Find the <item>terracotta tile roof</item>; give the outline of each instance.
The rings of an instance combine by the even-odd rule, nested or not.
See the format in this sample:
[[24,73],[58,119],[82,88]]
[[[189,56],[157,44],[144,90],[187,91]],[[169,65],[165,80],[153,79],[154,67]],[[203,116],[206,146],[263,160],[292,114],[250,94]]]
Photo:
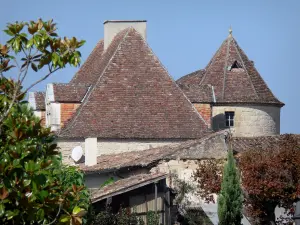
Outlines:
[[[78,165],[84,173],[107,172],[126,168],[143,167],[147,167],[155,164],[162,160],[176,160],[180,159],[185,160],[189,159],[196,160],[226,158],[227,155],[228,145],[225,141],[228,131],[224,130],[206,136],[200,139],[185,141],[179,144],[175,144],[139,151],[126,152],[118,154],[102,155],[97,157],[97,165],[87,167],[82,163]],[[232,137],[232,144],[234,151],[239,153],[250,149],[257,148],[264,149],[268,147],[271,147],[275,149],[279,142],[285,139],[289,134],[285,134],[281,135],[268,136],[256,137]],[[300,146],[300,134],[290,135],[298,140]]]
[[91,193],[91,197],[92,203],[99,201],[106,198],[118,195],[129,191],[134,190],[143,186],[165,179],[167,175],[164,173],[156,173],[154,174],[141,174],[122,179],[115,182],[102,188],[96,190],[92,190]]
[[211,85],[207,85],[191,84],[187,84],[189,85],[181,84],[183,85],[179,85],[179,86],[182,90],[184,93],[192,103],[211,103],[214,101],[213,96],[213,90]]
[[198,85],[200,84],[205,72],[205,70],[197,70],[178,79],[176,82],[179,86],[184,85],[193,85],[197,84]]
[[56,102],[81,102],[87,93],[88,89],[89,89],[89,85],[75,84],[68,84],[58,83],[54,83],[53,85],[54,97]]
[[187,138],[192,139],[201,137],[209,131],[204,121],[190,102],[186,98],[144,40],[138,32],[133,28],[129,28],[118,33],[108,48],[102,56],[94,71],[94,75],[99,78],[73,117],[59,135],[66,138],[89,137],[116,138],[178,138],[182,139]]
[[95,72],[96,72],[100,63],[102,55],[104,51],[104,41],[103,39],[98,42],[96,46],[91,53],[79,70],[75,75],[70,82],[72,84],[83,84],[94,85],[98,78],[98,76],[95,76]]
[[198,70],[182,77],[176,81],[176,82],[180,88],[181,88],[184,93],[192,103],[197,103],[199,102],[204,103],[209,103],[213,102],[213,94],[211,85],[200,85],[200,84],[205,72],[205,70]]
[[34,110],[40,110],[44,111],[45,109],[45,92],[34,92],[35,101],[36,105],[36,109]]
[[179,144],[174,144],[161,147],[149,149],[141,151],[134,151],[115,154],[104,155],[98,156],[97,161],[97,165],[91,166],[85,166],[84,163],[79,164],[80,169],[85,173],[104,172],[121,169],[121,168],[140,167],[147,167],[160,161],[160,160],[183,159],[198,159],[219,158],[226,157],[226,146],[224,137],[225,137],[227,131],[221,131],[206,136],[200,139],[194,140],[185,141]]
[[206,67],[205,72],[200,83],[202,85],[208,84],[213,86],[214,88],[217,103],[245,103],[268,104],[274,104],[280,106],[285,105],[275,97],[254,66],[253,62],[249,60],[234,38],[230,35],[223,43],[219,49]]
[[232,138],[232,148],[237,152],[242,152],[253,149],[264,149],[271,148],[275,150],[279,145],[280,147],[279,143],[289,137],[295,138],[298,142],[300,147],[300,134],[283,134],[281,135],[268,136],[254,137],[236,137]]

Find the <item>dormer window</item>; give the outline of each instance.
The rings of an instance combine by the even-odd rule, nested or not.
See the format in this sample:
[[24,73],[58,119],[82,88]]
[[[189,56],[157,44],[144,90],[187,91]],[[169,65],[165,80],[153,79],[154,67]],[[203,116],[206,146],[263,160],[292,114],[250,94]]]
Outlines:
[[233,112],[228,112],[230,111],[226,112],[225,113],[225,121],[226,127],[233,127],[234,125],[234,117],[235,113]]
[[237,62],[239,61],[234,61],[234,62],[231,67],[232,68],[242,68],[242,66]]
[[228,70],[230,71],[238,69],[243,69],[242,65],[236,60],[235,60],[231,66],[228,66]]

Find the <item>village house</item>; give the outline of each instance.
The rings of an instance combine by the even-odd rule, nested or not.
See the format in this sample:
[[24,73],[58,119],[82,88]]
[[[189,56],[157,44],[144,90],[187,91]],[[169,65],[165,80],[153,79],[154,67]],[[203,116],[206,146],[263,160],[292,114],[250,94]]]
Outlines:
[[[220,159],[225,158],[229,147],[228,137],[232,135],[231,144],[235,152],[241,152],[260,144],[267,146],[274,145],[284,137],[280,132],[280,111],[284,104],[275,97],[254,66],[254,62],[250,60],[239,46],[233,36],[231,31],[205,69],[196,71],[175,81],[148,45],[146,37],[146,21],[104,21],[104,39],[100,40],[85,62],[69,83],[47,83],[46,92],[29,93],[29,103],[35,111],[58,136],[57,142],[65,163],[75,164],[74,160],[70,157],[73,149],[79,146],[83,149],[84,157],[76,164],[84,171],[87,186],[93,190],[93,203],[126,193],[141,193],[137,190],[148,185],[154,187],[158,180],[165,184],[160,193],[155,192],[154,209],[158,209],[156,205],[164,199],[170,203],[168,187],[172,186],[171,174],[177,174],[179,179],[189,181],[199,162],[208,158]],[[215,224],[217,207],[203,204],[198,198],[191,196],[194,205],[203,207]],[[168,208],[161,209],[163,224],[171,224],[171,219],[167,215]],[[142,202],[136,195],[129,195],[127,201],[129,206],[133,207],[135,201]],[[112,176],[115,182],[104,189],[99,189],[102,184]],[[146,208],[140,207],[140,214]]]

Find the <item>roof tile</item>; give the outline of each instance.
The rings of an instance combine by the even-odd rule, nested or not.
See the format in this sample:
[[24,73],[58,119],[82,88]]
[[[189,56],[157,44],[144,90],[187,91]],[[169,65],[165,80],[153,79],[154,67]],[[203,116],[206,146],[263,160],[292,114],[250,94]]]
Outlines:
[[100,200],[126,192],[133,190],[139,187],[144,186],[157,181],[162,180],[166,178],[166,174],[162,173],[156,173],[152,174],[141,174],[122,179],[115,182],[102,188],[95,190],[91,191],[91,196],[92,202],[100,201]]
[[[188,79],[191,75],[189,74],[181,78],[177,81],[182,85],[192,82],[189,80],[194,80],[198,83],[201,78],[200,85],[213,85],[217,103],[246,103],[269,104],[274,104],[280,106],[285,105],[275,97],[255,68],[253,62],[249,60],[234,38],[230,35],[223,43],[206,67],[204,74],[195,74],[193,79]],[[198,92],[195,88],[189,90],[187,95],[192,102],[201,100],[202,97],[204,103],[207,100],[201,96],[202,92]]]
[[54,83],[53,86],[55,101],[58,102],[81,102],[87,93],[88,89],[89,89],[89,85],[75,84],[68,84],[58,83]]
[[43,110],[41,111],[45,110],[45,92],[34,92],[34,94],[36,105],[36,110]]
[[204,121],[173,80],[138,32],[133,28],[128,28],[118,34],[102,56],[94,71],[94,75],[98,77],[98,80],[88,94],[85,100],[81,105],[74,116],[59,135],[66,138],[85,137],[123,138],[199,138],[210,131]]
[[72,84],[85,84],[92,85],[96,82],[98,78],[94,73],[97,69],[104,51],[104,41],[103,39],[98,42],[98,43],[79,70],[74,76],[70,82]]

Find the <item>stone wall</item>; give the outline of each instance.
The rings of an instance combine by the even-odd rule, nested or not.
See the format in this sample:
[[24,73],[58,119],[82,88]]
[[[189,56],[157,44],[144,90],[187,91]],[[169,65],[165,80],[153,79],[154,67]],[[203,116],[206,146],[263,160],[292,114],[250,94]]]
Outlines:
[[[171,174],[176,174],[180,180],[183,180],[193,186],[196,190],[186,196],[187,200],[191,203],[190,207],[201,207],[213,224],[218,225],[217,203],[207,203],[198,196],[196,192],[197,188],[197,184],[194,180],[192,176],[193,173],[196,169],[200,160],[171,160],[169,161],[161,161],[157,166],[152,168],[150,172],[164,172],[168,173],[171,172]],[[245,217],[244,217],[241,224],[247,225],[251,225]],[[167,185],[173,185],[170,183],[170,179],[167,179]],[[217,200],[217,196],[215,194],[215,200]]]
[[231,111],[235,112],[234,123],[234,127],[230,128],[234,136],[241,136],[248,137],[255,136],[274,135],[280,133],[280,108],[275,106],[255,106],[248,105],[244,106],[214,106],[212,109],[212,126],[215,131],[229,128],[225,126],[225,111]]
[[[120,140],[102,140],[98,139],[98,155],[103,154],[115,154],[123,152],[136,151],[138,151],[152,148],[161,146],[176,143],[178,143],[182,140],[167,140],[169,139],[163,140]],[[85,143],[84,145],[84,139],[77,139],[67,140],[59,139],[57,142],[59,148],[62,153],[64,163],[71,163],[73,162],[70,157],[73,148],[77,146],[81,146],[84,152]]]
[[205,121],[209,126],[210,128],[211,126],[211,120],[212,112],[212,108],[210,104],[204,104],[197,103],[193,104],[194,106]]

